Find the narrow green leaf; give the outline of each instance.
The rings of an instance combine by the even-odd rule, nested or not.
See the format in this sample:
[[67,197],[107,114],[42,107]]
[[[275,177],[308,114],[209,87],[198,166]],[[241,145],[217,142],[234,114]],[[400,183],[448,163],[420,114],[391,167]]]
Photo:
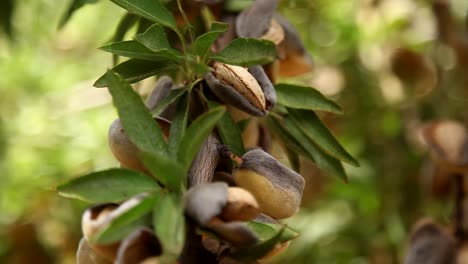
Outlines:
[[[58,28],[60,29],[61,28],[66,24],[73,14],[76,11],[82,7],[87,4],[92,4],[97,2],[97,0],[72,0],[72,1],[68,7],[67,11],[63,14],[59,22]],[[10,2],[11,1],[7,0],[6,2]]]
[[13,34],[13,26],[12,28],[13,20],[13,16],[15,8],[15,5],[17,5],[17,1],[13,0],[2,0],[4,1],[0,1],[0,29],[3,28],[4,32],[11,38]]
[[[241,132],[237,124],[233,119],[229,112],[226,112],[216,125],[222,142],[229,147],[229,148],[235,155],[241,156],[245,153],[245,149],[243,143]],[[208,104],[210,108],[214,108],[221,105],[213,101],[209,101]]]
[[172,119],[169,140],[169,153],[176,155],[181,141],[185,134],[187,123],[188,118],[189,102],[189,96],[186,92],[179,100],[174,118]]
[[331,175],[336,176],[342,179],[346,182],[347,181],[347,177],[343,167],[340,161],[328,155],[324,152],[310,140],[295,121],[290,118],[286,117],[284,120],[284,125],[286,130],[294,137],[296,141],[301,143],[308,155],[307,157],[311,158],[317,166],[325,172]]
[[259,222],[257,221],[248,221],[247,224],[259,237],[260,242],[266,241],[278,234],[278,232],[284,229],[284,231],[281,236],[279,240],[279,243],[283,243],[293,239],[297,237],[298,233],[286,226],[279,224]]
[[229,25],[225,23],[215,22],[213,23],[212,23],[210,31],[199,36],[195,41],[193,45],[193,53],[203,58],[205,57],[213,43],[215,42],[218,37],[228,29]]
[[160,189],[159,185],[154,180],[147,176],[138,172],[125,169],[111,169],[92,173],[79,177],[57,187],[58,194],[64,197],[76,199],[91,203],[106,203],[111,202],[116,203],[121,202],[135,195],[145,192],[155,191]]
[[174,30],[177,30],[176,22],[172,14],[162,5],[160,1],[156,0],[111,0],[111,1],[132,13],[137,14],[145,18],[160,24],[168,27]]
[[155,116],[159,116],[166,108],[168,106],[173,103],[181,96],[186,92],[188,91],[184,88],[179,88],[181,89],[175,89],[171,90],[170,94],[159,102],[152,112],[153,115]]
[[210,110],[197,118],[191,125],[187,130],[185,136],[183,137],[178,150],[178,157],[181,162],[187,170],[190,166],[198,151],[202,145],[204,141],[209,135],[216,124],[222,117],[225,112],[225,106],[221,106]]
[[169,43],[165,32],[162,26],[158,24],[154,24],[143,33],[135,35],[136,40],[150,50],[159,55],[180,63],[183,59],[182,53],[174,49],[172,49]]
[[146,222],[145,216],[153,210],[154,205],[161,195],[161,193],[155,193],[144,198],[112,221],[112,222],[91,238],[91,242],[98,244],[108,244],[119,241],[128,235],[133,231],[140,226],[144,225]]
[[167,147],[161,129],[154,120],[140,97],[124,79],[112,71],[108,71],[105,76],[108,88],[113,98],[113,102],[118,112],[121,121],[127,135],[134,144],[142,151],[152,153],[167,153]]
[[224,3],[224,7],[223,5],[224,10],[234,12],[240,12],[246,9],[252,5],[253,1],[254,0],[225,0]]
[[104,46],[100,47],[100,49],[111,53],[126,57],[137,59],[155,61],[159,61],[170,60],[178,63],[181,61],[181,57],[175,55],[169,51],[164,49],[157,52],[154,52],[146,47],[142,44],[138,42],[133,40],[123,41],[111,43]]
[[266,64],[272,62],[276,59],[276,47],[274,43],[270,41],[251,38],[238,38],[231,42],[228,46],[218,53],[211,56],[209,58],[225,63],[235,65],[246,66],[250,66],[262,64]]
[[285,145],[286,147],[290,149],[296,153],[300,154],[303,156],[309,157],[306,150],[303,147],[289,132],[285,130],[285,129],[280,123],[278,120],[270,116],[269,115],[266,119],[266,123],[273,133],[277,135]]
[[156,234],[163,246],[163,251],[166,258],[170,258],[174,260],[177,258],[182,250],[184,242],[185,226],[185,222],[183,210],[183,205],[170,195],[166,195],[161,197],[155,205],[153,211],[153,225]]
[[304,133],[323,150],[328,154],[334,157],[350,164],[354,166],[359,166],[358,161],[353,158],[341,145],[338,141],[329,130],[322,122],[318,116],[312,111],[300,110],[288,109],[289,112]]
[[174,160],[173,158],[166,154],[154,153],[145,153],[147,152],[141,154],[142,161],[146,168],[151,172],[153,176],[165,186],[169,189],[176,192],[180,192],[184,188],[185,184],[186,172],[180,163]]
[[[113,36],[109,42],[116,42],[121,41],[125,38],[125,34],[137,23],[140,17],[136,15],[130,13],[126,13],[121,19],[118,24]],[[115,54],[113,54],[113,66],[117,65],[119,55]]]
[[281,239],[285,231],[286,227],[281,228],[274,236],[269,239],[251,247],[244,248],[239,250],[232,254],[232,257],[236,259],[247,260],[255,260],[259,259],[263,257],[273,250],[278,244],[281,244]]
[[[134,59],[130,59],[115,66],[112,70],[118,74],[129,83],[134,83],[152,76],[171,71],[176,69],[176,65],[174,63],[167,61],[149,61]],[[109,86],[106,78],[106,74],[103,74],[93,85],[98,88]]]
[[342,108],[337,104],[324,96],[318,91],[312,87],[308,87],[288,84],[276,84],[275,87],[278,103],[288,107],[300,109],[319,110],[342,114],[343,112]]

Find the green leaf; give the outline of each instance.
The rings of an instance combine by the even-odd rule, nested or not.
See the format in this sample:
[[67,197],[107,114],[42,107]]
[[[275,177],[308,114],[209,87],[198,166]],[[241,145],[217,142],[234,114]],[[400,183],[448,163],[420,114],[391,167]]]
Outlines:
[[182,53],[174,49],[172,49],[169,43],[165,32],[163,28],[158,24],[154,24],[143,33],[135,35],[136,40],[150,50],[159,55],[167,58],[178,63],[182,62],[183,58]]
[[[232,152],[238,156],[242,156],[245,152],[245,150],[242,139],[241,132],[237,124],[233,119],[229,112],[226,112],[216,125],[222,142],[229,147]],[[213,101],[209,101],[208,104],[210,108],[214,108],[221,105]]]
[[247,260],[255,260],[259,259],[263,257],[273,250],[277,245],[282,243],[281,240],[286,229],[286,227],[284,227],[271,238],[251,247],[244,248],[239,250],[232,254],[232,257],[236,259]]
[[176,56],[171,56],[170,52],[166,52],[166,50],[162,50],[159,52],[154,52],[149,49],[142,44],[136,41],[131,40],[129,41],[123,41],[111,43],[104,46],[100,47],[100,49],[111,53],[126,57],[137,59],[154,61],[158,61],[171,60],[175,62],[180,62],[180,58]]
[[271,131],[277,135],[285,145],[288,148],[295,152],[304,156],[309,157],[306,150],[304,148],[289,132],[285,130],[285,129],[280,123],[278,120],[270,116],[266,117],[266,122]]
[[179,100],[174,118],[172,119],[169,140],[169,152],[176,155],[181,141],[185,134],[187,123],[188,118],[189,102],[189,96],[186,92]]
[[[171,62],[165,61],[148,61],[135,59],[131,59],[121,63],[113,68],[111,70],[118,74],[129,83],[134,83],[152,76],[167,72],[176,69],[176,65]],[[103,87],[107,87],[108,83],[106,77],[106,73],[94,83],[94,86],[98,88]]]
[[11,38],[13,33],[12,25],[13,19],[13,15],[16,3],[18,2],[14,0],[3,0],[1,1],[0,2],[0,28],[3,28],[4,32]]
[[326,126],[322,122],[318,116],[312,111],[300,110],[288,109],[289,112],[304,133],[323,150],[329,155],[348,163],[354,166],[359,166],[358,161],[353,158],[340,144]]
[[160,1],[156,0],[111,0],[111,1],[132,13],[137,14],[145,18],[160,24],[168,27],[174,30],[177,30],[176,22],[172,14],[162,5]]
[[99,232],[94,235],[91,239],[91,243],[102,244],[108,244],[113,243],[119,241],[128,235],[137,228],[145,224],[145,216],[152,211],[157,200],[161,193],[157,193],[149,196],[145,197],[135,205],[120,215],[111,222],[104,228]]
[[319,110],[342,114],[343,112],[342,108],[334,102],[328,99],[315,89],[311,87],[300,86],[296,85],[286,84],[276,84],[275,87],[278,103],[288,107],[302,109],[315,110]]
[[166,108],[168,106],[173,103],[181,96],[186,92],[188,91],[184,88],[179,88],[181,89],[175,89],[171,90],[170,94],[159,102],[152,112],[153,115],[155,116],[159,116]]
[[225,106],[221,106],[212,109],[198,117],[191,125],[187,130],[185,136],[183,137],[178,150],[178,157],[181,162],[184,166],[184,168],[188,170],[193,160],[198,152],[204,141],[209,135],[216,124],[222,117],[225,112]]
[[167,146],[165,142],[161,128],[157,124],[142,101],[140,97],[124,79],[112,71],[108,71],[105,76],[108,88],[113,98],[113,102],[117,110],[124,129],[127,135],[134,144],[142,151],[152,153],[167,153]]
[[184,244],[185,224],[183,209],[183,205],[174,197],[170,195],[166,195],[161,197],[155,205],[153,211],[153,224],[155,232],[162,244],[165,257],[173,258],[177,258],[182,250]]
[[276,59],[276,47],[274,43],[270,41],[251,38],[238,38],[231,42],[228,46],[218,53],[209,57],[209,58],[228,64],[244,66],[250,66],[262,64],[266,64],[272,62]]
[[240,12],[246,9],[252,5],[253,1],[254,0],[225,0],[223,9],[227,11],[236,12]]
[[78,178],[70,180],[70,181],[57,187],[57,190],[60,196],[77,199],[91,203],[106,203],[111,202],[116,203],[121,202],[135,195],[145,192],[155,191],[160,189],[159,185],[154,180],[147,176],[138,172],[124,169],[118,169],[117,168],[96,172],[94,172]]
[[149,153],[143,152],[141,156],[143,163],[147,169],[151,172],[153,176],[165,186],[169,189],[178,193],[185,187],[186,172],[180,163],[176,161],[170,156],[166,154],[154,153]]
[[[140,17],[130,13],[126,13],[121,19],[114,33],[114,34],[109,42],[116,42],[121,41],[124,39],[125,35],[138,21]],[[113,65],[115,66],[118,62],[118,57],[120,57],[116,54],[113,54]]]
[[279,243],[283,243],[293,239],[297,237],[298,233],[288,227],[285,226],[280,224],[268,223],[253,221],[248,221],[247,224],[259,237],[260,242],[266,241],[272,238],[276,235],[283,229],[284,229],[284,231],[281,236],[279,240]]
[[347,183],[347,177],[345,172],[343,166],[340,161],[328,155],[324,152],[310,140],[295,121],[290,118],[286,117],[284,120],[284,125],[286,130],[294,137],[296,141],[301,143],[301,145],[307,153],[307,157],[311,159],[321,169],[325,172],[331,175],[336,176],[342,179]]
[[229,25],[225,23],[215,22],[213,23],[212,23],[210,31],[199,36],[195,41],[193,45],[193,51],[194,53],[202,58],[204,58],[207,53],[208,53],[210,48],[217,38],[228,29]]
[[[67,11],[64,13],[59,22],[58,28],[60,29],[61,28],[66,24],[71,17],[73,13],[82,7],[87,4],[90,4],[97,3],[97,0],[72,0],[72,1],[68,7]],[[6,1],[9,2],[8,0]]]

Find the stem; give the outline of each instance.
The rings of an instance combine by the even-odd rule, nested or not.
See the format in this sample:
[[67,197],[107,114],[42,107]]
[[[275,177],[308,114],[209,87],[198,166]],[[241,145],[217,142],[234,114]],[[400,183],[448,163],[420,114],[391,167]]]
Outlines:
[[182,0],[177,0],[177,4],[180,12],[187,26],[189,33],[191,42],[193,42],[194,38],[192,30],[192,26],[189,21],[188,18],[182,8],[181,1]]
[[463,175],[458,173],[454,175],[455,187],[455,198],[454,196],[455,202],[454,215],[455,227],[454,234],[456,238],[457,238],[459,242],[464,241],[464,240],[466,236],[463,224],[464,219],[463,204],[465,196],[464,186],[463,179]]

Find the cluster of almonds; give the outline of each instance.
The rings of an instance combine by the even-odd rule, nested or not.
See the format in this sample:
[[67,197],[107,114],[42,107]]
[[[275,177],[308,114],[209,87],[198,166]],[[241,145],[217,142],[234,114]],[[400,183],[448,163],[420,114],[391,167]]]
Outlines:
[[423,139],[428,146],[430,150],[433,163],[433,168],[430,184],[432,193],[441,196],[446,195],[451,190],[455,191],[454,219],[451,227],[444,227],[436,223],[430,219],[422,219],[415,226],[410,239],[405,260],[405,264],[426,263],[454,263],[459,264],[468,263],[468,197],[465,195],[468,191],[468,133],[465,127],[460,123],[453,121],[433,121],[426,125],[422,131],[422,135]]
[[[215,263],[240,263],[226,256],[238,250],[254,245],[259,242],[259,238],[248,226],[246,221],[253,220],[259,222],[279,224],[278,220],[289,217],[296,213],[299,209],[304,187],[304,180],[302,176],[285,166],[261,148],[250,149],[241,157],[237,157],[221,146],[218,135],[214,131],[203,145],[195,159],[187,177],[188,190],[184,195],[187,232],[184,251],[179,259],[180,263],[209,263],[208,259],[199,256],[208,254]],[[221,21],[230,22],[229,30],[214,43],[216,48],[221,48],[237,36],[268,39],[276,43],[279,56],[277,61],[264,67],[258,66],[247,68],[215,62],[211,66],[213,70],[205,75],[205,81],[200,84],[207,87],[217,99],[242,111],[244,115],[263,116],[276,105],[276,96],[272,81],[277,75],[292,76],[311,70],[312,64],[296,31],[285,19],[275,13],[277,1],[257,0],[249,8],[238,14],[228,13],[219,15]],[[108,244],[95,244],[90,238],[111,223],[116,218],[129,210],[146,196],[140,195],[120,204],[112,204],[98,205],[88,209],[83,215],[82,226],[84,236],[78,249],[77,263],[159,263],[158,257],[163,250],[158,239],[151,229],[144,227],[134,231],[121,241]],[[109,128],[109,144],[113,154],[123,167],[149,174],[139,157],[139,151],[126,135],[119,118]],[[174,89],[178,89],[170,78],[164,76],[159,79],[155,88],[146,103],[151,111]],[[169,105],[155,120],[162,130],[167,140],[171,126],[171,120],[174,114],[174,105]],[[193,230],[206,230],[215,236],[197,233]],[[220,1],[202,1],[206,4],[218,5]],[[185,253],[186,247],[191,247],[196,253]],[[286,247],[286,243],[273,251]],[[189,262],[185,262],[185,258],[194,258]]]

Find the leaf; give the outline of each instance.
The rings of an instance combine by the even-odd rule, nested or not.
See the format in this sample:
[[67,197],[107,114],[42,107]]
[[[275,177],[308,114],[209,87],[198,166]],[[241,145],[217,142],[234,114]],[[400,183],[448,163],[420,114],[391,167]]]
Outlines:
[[144,216],[151,212],[157,200],[161,193],[157,193],[145,197],[135,205],[120,215],[111,222],[104,228],[99,232],[94,235],[91,239],[91,243],[102,244],[108,244],[119,241],[128,235],[138,227],[145,224],[145,220]]
[[334,157],[350,164],[354,166],[359,166],[358,161],[353,158],[340,144],[329,130],[322,122],[318,116],[312,111],[300,110],[288,109],[289,112],[304,133],[314,142],[322,149],[328,154]]
[[270,116],[269,115],[266,119],[267,124],[271,131],[277,135],[285,145],[288,148],[295,152],[304,156],[309,157],[307,153],[307,152],[297,140],[287,131],[285,129],[279,122],[279,121],[274,118]]
[[168,27],[174,30],[177,30],[176,22],[172,14],[162,5],[160,1],[156,0],[111,0],[111,1],[132,13],[137,14],[145,18],[160,24]]
[[278,232],[284,229],[284,231],[281,236],[279,240],[279,243],[283,243],[293,239],[297,237],[298,233],[287,227],[283,225],[279,224],[259,222],[257,221],[248,221],[247,224],[259,237],[260,241],[266,241],[271,238],[278,234]]
[[302,109],[327,111],[339,114],[342,114],[343,112],[342,108],[334,102],[328,99],[315,89],[314,88],[288,84],[276,84],[275,88],[278,100],[278,103],[288,107]]
[[186,172],[181,164],[179,163],[170,156],[166,154],[155,153],[151,153],[143,152],[141,156],[143,163],[148,170],[152,173],[154,177],[160,181],[164,186],[171,190],[176,192],[180,192],[185,185]]
[[210,31],[199,36],[195,41],[193,45],[193,52],[201,58],[204,58],[205,56],[208,52],[210,48],[219,36],[223,33],[228,29],[229,25],[225,23],[215,22],[213,23],[212,23]]
[[177,150],[183,137],[185,134],[187,123],[188,118],[189,102],[189,97],[186,92],[179,100],[176,111],[175,115],[171,122],[171,126],[169,140],[169,150],[171,154],[177,154]]
[[325,172],[331,175],[336,176],[342,179],[347,183],[347,177],[343,167],[340,161],[328,155],[324,152],[311,141],[301,129],[297,123],[293,120],[286,117],[284,120],[284,126],[287,131],[294,137],[296,141],[301,143],[301,145],[305,150],[307,154],[306,158],[307,157],[311,159],[321,169]]
[[132,142],[142,151],[152,153],[167,153],[167,147],[161,129],[154,120],[140,97],[124,79],[112,71],[108,71],[105,76],[108,88],[113,98],[113,102],[117,110],[125,132]]
[[183,137],[179,147],[177,156],[186,169],[188,169],[203,143],[204,141],[209,135],[216,124],[221,118],[225,111],[225,106],[221,106],[210,110],[198,117],[191,125],[187,130],[185,136]]
[[184,244],[185,224],[185,220],[183,210],[183,205],[178,202],[176,198],[170,195],[165,195],[160,198],[155,205],[153,211],[153,224],[156,235],[162,243],[163,247],[163,251],[166,256],[177,258],[181,251]]
[[170,91],[170,94],[159,102],[152,112],[153,115],[155,116],[159,116],[166,108],[168,106],[173,103],[181,96],[186,92],[188,91],[184,88],[180,88],[178,89],[174,89]]
[[272,62],[276,59],[276,47],[274,43],[270,41],[251,38],[238,38],[231,42],[228,46],[218,53],[209,57],[209,58],[228,64],[244,66],[250,66],[262,64],[266,64]]
[[[240,129],[237,124],[233,119],[230,113],[226,112],[216,125],[222,142],[229,147],[232,152],[238,156],[242,156],[245,152],[245,148],[244,147]],[[221,105],[213,101],[209,101],[208,104],[210,108],[213,108]]]
[[[120,20],[118,25],[110,42],[116,42],[124,40],[125,34],[133,27],[131,26],[135,25],[137,21],[138,23],[139,17],[135,15],[130,13],[126,13]],[[118,55],[114,54],[113,55],[113,65],[115,66],[118,62]]]
[[68,182],[57,187],[57,190],[60,196],[76,199],[91,203],[106,203],[111,202],[116,203],[121,202],[135,195],[145,192],[155,191],[160,189],[159,185],[154,180],[147,176],[138,172],[125,169],[112,169],[91,173],[86,175],[69,181]]
[[[73,14],[76,11],[82,7],[87,4],[90,4],[97,3],[97,0],[72,0],[72,1],[68,7],[67,11],[63,14],[59,22],[58,28],[60,29],[66,24]],[[6,1],[9,2],[8,0]]]
[[223,6],[224,10],[234,12],[240,12],[246,9],[252,5],[253,1],[254,0],[225,0]]
[[126,57],[137,59],[155,61],[159,61],[170,60],[176,62],[180,62],[180,58],[176,56],[171,56],[170,52],[166,52],[164,49],[159,52],[154,52],[149,49],[142,44],[136,41],[131,40],[129,41],[123,41],[111,43],[104,46],[100,47],[100,49],[111,53]]
[[167,58],[173,61],[180,63],[183,59],[183,55],[178,50],[172,49],[167,39],[166,33],[162,27],[158,24],[154,24],[143,33],[135,35],[136,40],[150,50],[159,55]]
[[261,258],[265,256],[275,248],[279,244],[281,244],[281,239],[285,231],[286,227],[284,227],[271,238],[251,247],[244,248],[239,250],[232,254],[232,257],[236,259],[247,260],[256,260]]
[[13,15],[15,7],[16,1],[12,0],[3,0],[1,1],[0,2],[0,28],[3,28],[4,32],[11,38],[13,33],[12,25],[13,19]]
[[[148,61],[135,59],[131,59],[121,63],[113,68],[111,70],[118,74],[129,83],[134,83],[152,76],[167,72],[176,69],[175,64],[167,61]],[[106,74],[103,74],[93,85],[98,88],[109,86],[106,78]]]

